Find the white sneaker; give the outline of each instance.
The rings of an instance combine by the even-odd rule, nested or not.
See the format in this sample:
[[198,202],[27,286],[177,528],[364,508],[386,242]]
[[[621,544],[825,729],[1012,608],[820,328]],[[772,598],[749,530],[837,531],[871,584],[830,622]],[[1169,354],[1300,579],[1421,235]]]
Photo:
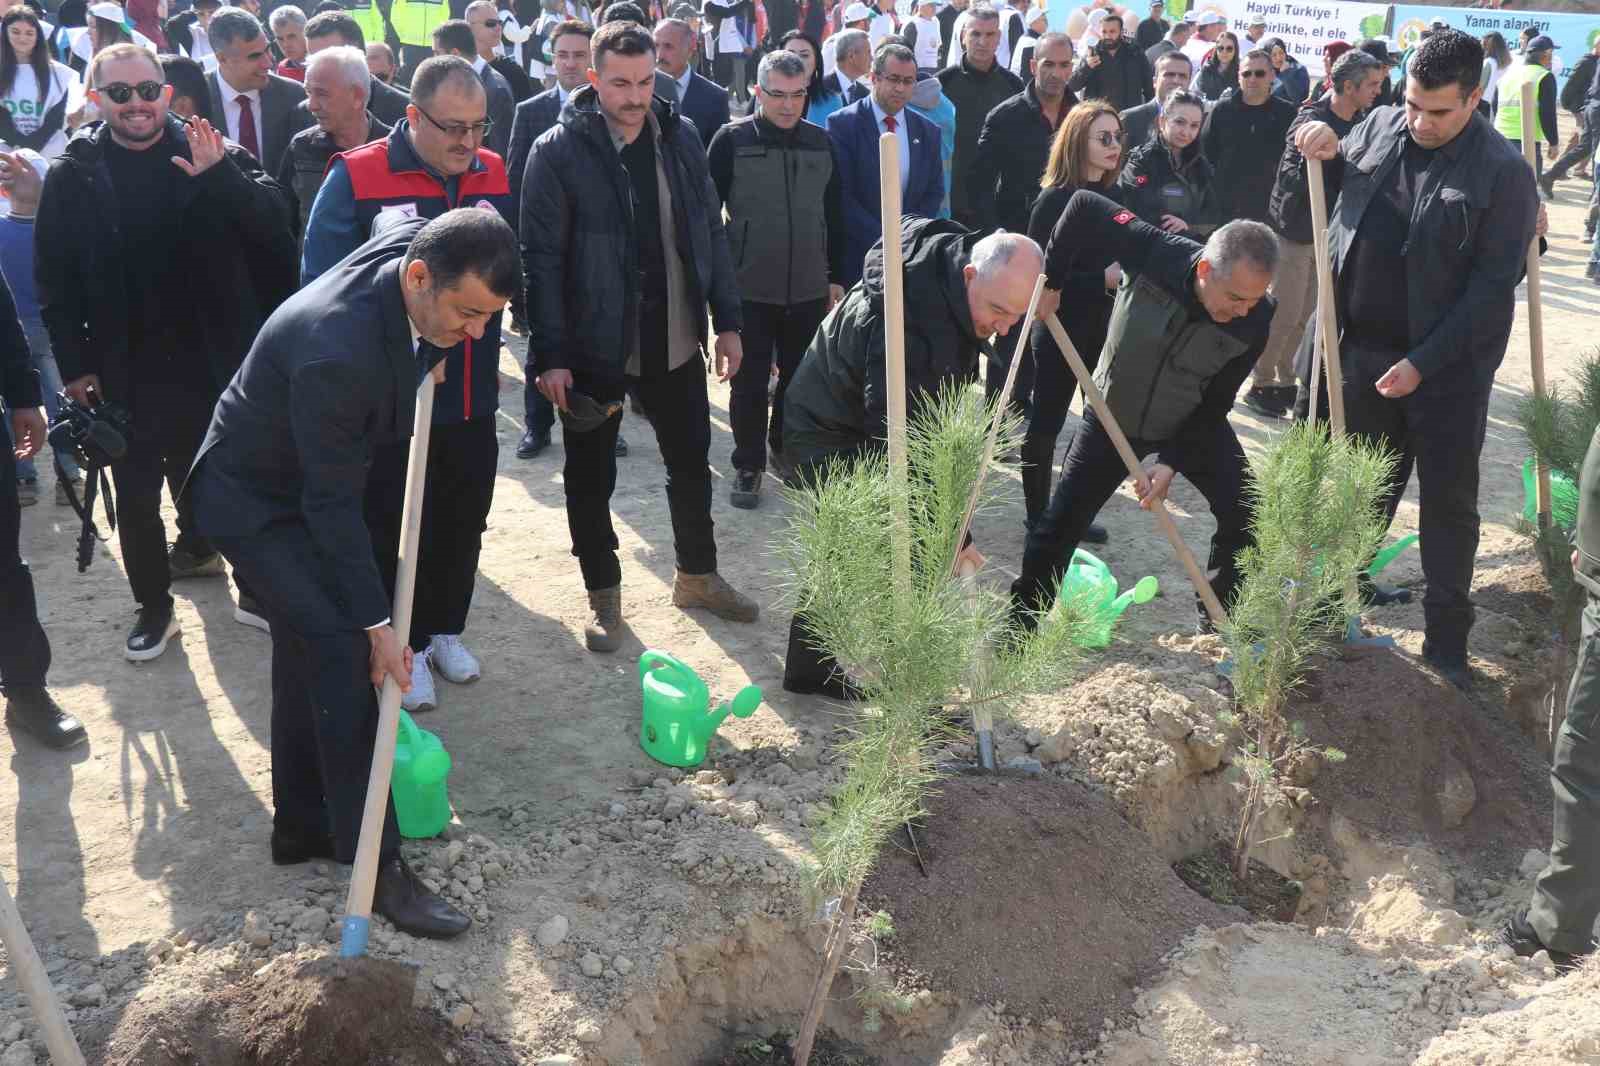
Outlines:
[[420,713],[434,710],[438,705],[433,678],[429,664],[430,651],[415,652],[411,679],[412,683],[410,691],[402,695],[402,708],[411,713]]
[[437,634],[432,636],[428,653],[433,667],[448,681],[459,684],[466,684],[478,680],[481,675],[480,663],[463,644],[459,635]]

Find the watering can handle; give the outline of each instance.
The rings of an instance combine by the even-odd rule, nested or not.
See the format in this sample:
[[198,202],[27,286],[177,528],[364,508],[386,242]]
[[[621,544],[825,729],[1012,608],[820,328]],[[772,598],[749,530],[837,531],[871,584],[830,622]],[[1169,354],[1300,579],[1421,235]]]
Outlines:
[[413,759],[422,748],[420,731],[409,714],[402,709],[399,715],[399,728],[404,735],[405,741],[412,753]]
[[639,663],[639,672],[641,679],[649,672],[661,666],[665,666],[687,673],[691,672],[687,666],[668,653],[651,650],[646,650],[641,656]]

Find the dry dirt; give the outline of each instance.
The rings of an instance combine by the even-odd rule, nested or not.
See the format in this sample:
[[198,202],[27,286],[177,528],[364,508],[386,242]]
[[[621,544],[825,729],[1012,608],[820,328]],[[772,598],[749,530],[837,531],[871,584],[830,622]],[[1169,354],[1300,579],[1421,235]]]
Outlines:
[[[713,387],[715,505],[724,574],[764,604],[760,623],[739,627],[670,607],[672,555],[660,464],[649,427],[630,414],[614,503],[632,639],[610,659],[582,651],[583,593],[563,516],[560,447],[529,463],[512,456],[521,427],[520,341],[513,340],[504,368],[500,472],[467,641],[483,659],[484,679],[468,689],[441,684],[441,709],[426,720],[455,758],[450,790],[459,817],[444,839],[408,846],[415,865],[477,918],[476,929],[453,944],[422,943],[377,923],[373,955],[418,967],[412,1002],[516,1063],[697,1065],[799,1020],[824,925],[806,886],[808,828],[841,773],[832,756],[838,709],[778,689],[788,619],[777,600],[784,578],[768,551],[786,512],[770,480],[759,512],[728,508],[727,389]],[[114,545],[81,577],[73,571],[74,524],[47,501],[23,514],[23,538],[54,649],[53,690],[90,730],[91,744],[63,757],[11,735],[10,775],[0,780],[0,864],[77,1028],[111,1032],[146,988],[159,998],[206,979],[237,983],[282,954],[326,951],[335,940],[346,875],[338,866],[273,867],[269,862],[268,637],[232,621],[228,589],[216,579],[177,586],[181,638],[160,661],[134,667],[119,654],[133,611]],[[1235,925],[1192,935],[1124,1011],[1102,1019],[1099,1038],[1071,1040],[1056,1017],[929,987],[900,987],[893,1016],[868,1019],[841,978],[826,1025],[885,1063],[1408,1063],[1591,1061],[1599,1018],[1572,978],[1496,956],[1489,933],[1526,895],[1528,879],[1503,856],[1546,845],[1543,783],[1516,775],[1477,781],[1475,806],[1498,809],[1500,781],[1523,782],[1507,825],[1527,835],[1469,855],[1434,834],[1396,834],[1309,791],[1309,807],[1274,810],[1286,836],[1260,849],[1262,861],[1304,884],[1299,926]],[[1178,860],[1229,832],[1237,801],[1216,671],[1218,642],[1186,635],[1193,614],[1182,571],[1126,490],[1107,505],[1105,558],[1124,581],[1155,573],[1166,595],[1125,615],[1116,644],[1094,657],[1078,685],[1024,707],[1000,730],[1001,755],[1037,757],[1049,777],[1075,781],[1104,795],[1145,838],[1120,836],[1108,861]],[[1523,505],[1515,405],[1529,391],[1526,320],[1521,313],[1493,398],[1483,459],[1476,712],[1514,722],[1535,746],[1547,734],[1562,656],[1516,518]],[[687,777],[652,764],[637,747],[639,652],[665,648],[699,670],[720,698],[755,682],[770,701],[748,721],[728,723],[704,771]],[[1600,336],[1600,292],[1582,278],[1580,182],[1561,185],[1545,267],[1545,351],[1552,381]],[[0,982],[0,1066],[25,1066],[44,1056],[33,1021],[8,974]],[[981,518],[975,531],[996,583],[1013,578],[1021,549],[1021,501]],[[1413,656],[1421,649],[1421,607],[1372,611],[1365,622]],[[1189,544],[1202,548],[1212,527],[1201,497],[1180,480],[1172,500]],[[1233,420],[1252,451],[1281,429],[1238,408]],[[1092,916],[1107,902],[1102,891],[1038,904]],[[1421,587],[1413,551],[1386,576]],[[1415,486],[1396,520],[1396,535],[1416,529]],[[1422,724],[1435,700],[1422,691],[1405,720]],[[1041,959],[1042,965],[1094,966],[1097,960]],[[1154,958],[1118,957],[1143,972]]]

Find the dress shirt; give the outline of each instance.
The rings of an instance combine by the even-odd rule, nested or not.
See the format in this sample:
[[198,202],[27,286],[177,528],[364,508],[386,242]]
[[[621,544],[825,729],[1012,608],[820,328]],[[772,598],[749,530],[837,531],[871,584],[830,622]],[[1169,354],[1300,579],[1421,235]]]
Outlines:
[[[238,96],[243,95],[249,100],[257,138],[259,151],[265,152],[263,119],[260,94],[260,90],[241,91],[231,86],[219,70],[217,74],[227,129],[227,137],[239,143],[239,130],[241,106],[237,101]],[[262,160],[263,166],[267,161]]]
[[[894,131],[899,151],[900,186],[903,195],[908,185],[910,166],[910,144],[907,126],[906,112],[903,108],[900,113],[894,117],[896,127]],[[871,105],[877,124],[879,135],[889,130],[885,122],[886,114],[879,105],[875,97],[871,97]]]

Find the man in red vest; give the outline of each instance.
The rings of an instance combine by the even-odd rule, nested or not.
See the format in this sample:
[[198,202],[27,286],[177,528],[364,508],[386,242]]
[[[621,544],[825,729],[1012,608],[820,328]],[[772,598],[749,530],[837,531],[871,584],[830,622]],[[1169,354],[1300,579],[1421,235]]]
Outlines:
[[[309,283],[355,249],[392,218],[436,218],[452,208],[473,206],[496,211],[511,223],[510,191],[502,158],[481,146],[490,129],[484,89],[471,65],[459,57],[443,56],[425,60],[415,72],[407,114],[387,138],[335,156],[310,212],[302,255],[302,284]],[[480,340],[469,339],[449,352],[445,380],[435,397],[410,646],[415,650],[411,688],[403,703],[410,711],[432,710],[437,704],[433,670],[451,682],[468,683],[480,677],[480,664],[462,642],[487,516],[491,505],[498,453],[495,430],[501,321],[496,312]],[[397,445],[377,450],[367,489],[366,512],[383,578],[392,589],[398,551],[407,448]]]

